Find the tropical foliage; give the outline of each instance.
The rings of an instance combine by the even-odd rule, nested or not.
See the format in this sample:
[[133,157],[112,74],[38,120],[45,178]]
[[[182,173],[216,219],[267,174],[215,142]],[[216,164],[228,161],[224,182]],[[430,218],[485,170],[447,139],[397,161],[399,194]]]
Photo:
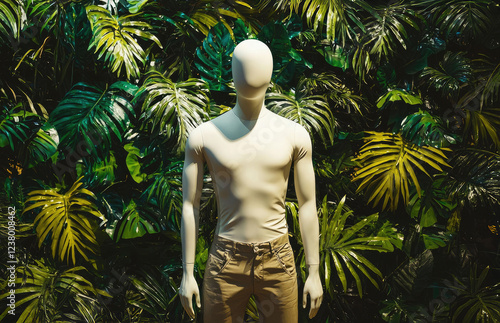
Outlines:
[[[0,298],[8,300],[12,286],[17,290],[15,315],[9,314],[10,306],[1,310],[0,320],[6,322],[188,322],[177,295],[182,273],[180,233],[183,152],[188,134],[198,125],[227,111],[236,103],[231,71],[231,55],[237,43],[255,37],[268,45],[274,56],[272,83],[265,98],[268,109],[305,127],[313,139],[321,254],[321,274],[325,292],[323,304],[314,322],[405,322],[409,321],[494,322],[500,320],[498,277],[500,273],[500,6],[493,0],[364,1],[360,0],[199,0],[191,1],[119,0],[0,0],[0,227],[1,241],[15,241],[15,250],[1,245]],[[195,271],[201,283],[217,217],[217,207],[209,174],[205,174]],[[285,206],[301,287],[307,274],[298,219],[298,208],[291,179]],[[257,306],[253,298],[247,308],[246,322],[258,322]],[[300,322],[307,322],[307,310],[299,309]],[[7,260],[17,261],[13,272]]]

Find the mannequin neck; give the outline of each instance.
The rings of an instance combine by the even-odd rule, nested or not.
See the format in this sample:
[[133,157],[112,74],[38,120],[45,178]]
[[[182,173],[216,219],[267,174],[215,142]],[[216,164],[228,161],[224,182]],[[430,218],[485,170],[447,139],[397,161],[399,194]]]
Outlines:
[[260,115],[263,108],[265,108],[264,105],[265,96],[264,95],[253,98],[245,98],[238,95],[236,104],[233,110],[236,116],[241,119],[248,120],[254,120],[258,119]]

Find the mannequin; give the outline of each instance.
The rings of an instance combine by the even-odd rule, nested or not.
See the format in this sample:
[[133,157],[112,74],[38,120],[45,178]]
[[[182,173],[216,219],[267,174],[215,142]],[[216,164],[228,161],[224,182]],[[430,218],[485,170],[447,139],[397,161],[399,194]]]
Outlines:
[[203,178],[203,164],[207,162],[214,184],[219,214],[214,240],[207,264],[204,280],[204,294],[203,307],[205,322],[231,322],[242,321],[249,295],[255,295],[261,317],[266,322],[297,322],[297,298],[296,275],[292,251],[288,241],[288,231],[285,214],[285,197],[290,169],[293,163],[295,184],[299,205],[299,220],[308,271],[303,293],[303,308],[309,297],[311,306],[309,314],[311,318],[315,316],[321,303],[323,292],[319,272],[319,229],[315,201],[315,185],[310,137],[305,129],[296,123],[281,117],[266,109],[264,105],[265,94],[272,76],[273,64],[272,54],[265,44],[257,40],[245,40],[236,47],[233,54],[232,70],[237,99],[235,107],[226,113],[198,127],[190,133],[186,146],[183,176],[183,210],[181,225],[183,253],[183,276],[179,292],[182,304],[190,317],[194,318],[193,297],[201,308],[200,293],[193,273],[198,227],[199,207]]

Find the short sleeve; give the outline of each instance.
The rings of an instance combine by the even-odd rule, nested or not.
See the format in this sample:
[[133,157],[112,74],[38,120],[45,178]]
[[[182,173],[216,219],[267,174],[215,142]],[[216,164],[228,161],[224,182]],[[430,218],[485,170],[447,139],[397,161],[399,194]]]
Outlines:
[[203,138],[201,126],[198,126],[198,127],[191,131],[186,142],[186,147],[185,151],[186,157],[190,156],[193,160],[197,160],[199,161],[203,160]]
[[305,128],[298,124],[296,124],[294,128],[294,162],[296,162],[303,158],[308,154],[311,154],[312,147],[311,140],[309,134],[305,129]]

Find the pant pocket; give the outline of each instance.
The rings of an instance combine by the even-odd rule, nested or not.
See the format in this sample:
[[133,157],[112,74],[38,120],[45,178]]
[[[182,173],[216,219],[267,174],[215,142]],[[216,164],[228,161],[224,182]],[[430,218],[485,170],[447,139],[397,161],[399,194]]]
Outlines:
[[280,266],[288,275],[293,276],[295,273],[295,267],[294,256],[293,251],[289,243],[285,243],[284,245],[274,250],[273,253],[274,256]]
[[223,272],[226,267],[233,257],[233,252],[230,250],[226,250],[218,248],[212,248],[209,254],[209,256],[207,261],[206,270],[210,275],[215,276]]

